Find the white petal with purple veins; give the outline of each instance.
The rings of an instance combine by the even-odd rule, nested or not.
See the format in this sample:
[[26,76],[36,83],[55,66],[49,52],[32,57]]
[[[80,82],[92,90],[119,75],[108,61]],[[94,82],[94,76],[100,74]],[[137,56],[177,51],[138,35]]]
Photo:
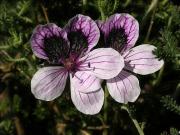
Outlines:
[[79,60],[81,64],[80,63],[79,69],[80,71],[84,71],[88,73],[89,74],[95,75],[97,77],[101,79],[109,79],[114,77],[118,75],[121,70],[123,69],[124,65],[124,60],[122,56],[115,50],[111,48],[100,48],[92,51],[82,58],[80,59]]
[[71,80],[71,85],[72,85],[79,90],[79,91],[84,93],[96,91],[101,88],[101,84],[102,80],[94,76],[95,75],[87,74],[87,73],[82,71],[78,71],[78,73],[77,71]]
[[125,62],[125,69],[126,69],[138,74],[144,75],[153,73],[157,71],[163,66],[164,62],[163,60],[159,60],[155,54],[153,52],[156,48],[156,47],[152,45],[144,44],[145,45],[140,45],[136,47],[133,48],[127,52],[123,55]]
[[122,70],[120,74],[116,77],[112,79],[107,80],[107,87],[110,94],[117,102],[121,103],[134,102],[138,97],[140,95],[140,91],[139,82],[137,78],[138,77],[136,77],[130,73],[123,70]]
[[[88,43],[88,48],[87,52],[91,50],[98,42],[100,35],[100,33],[97,25],[90,17],[79,14],[77,15],[71,19],[67,25],[66,27],[65,25],[65,31],[66,29],[67,33],[74,32],[81,32],[85,37]],[[80,38],[79,40],[81,40]]]
[[[102,88],[98,89],[95,91],[87,93],[80,92],[77,87],[76,89],[72,84],[71,86],[71,96],[73,103],[77,109],[81,112],[85,114],[88,114],[93,115],[99,113],[99,112],[101,109],[103,105],[104,99],[104,90],[103,92]],[[72,77],[69,78],[72,79]]]
[[38,25],[34,30],[30,40],[31,46],[34,54],[38,57],[44,59],[48,59],[48,57],[44,50],[45,49],[44,46],[44,39],[47,38],[48,38],[54,35],[58,37],[62,37],[63,39],[67,41],[67,34],[66,32],[61,30],[61,28],[60,28],[56,25],[52,23],[49,23],[45,25]]
[[53,66],[55,67],[45,67],[38,70],[34,75],[31,81],[31,90],[34,95],[37,99],[45,100],[46,101],[50,101],[60,96],[62,93],[65,87],[66,82],[68,74],[66,70],[62,67],[58,66]]

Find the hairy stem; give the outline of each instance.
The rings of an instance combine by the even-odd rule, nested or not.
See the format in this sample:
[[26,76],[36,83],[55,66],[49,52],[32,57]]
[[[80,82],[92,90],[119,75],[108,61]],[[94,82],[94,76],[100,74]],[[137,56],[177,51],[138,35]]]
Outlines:
[[129,116],[134,124],[139,134],[140,135],[144,135],[143,129],[141,128],[137,120],[134,118],[133,117],[127,106],[124,105],[120,108],[123,110],[128,111],[126,112],[130,115]]
[[100,12],[101,16],[101,20],[104,21],[106,17],[105,16],[104,9],[103,11],[104,5],[104,1],[100,0],[98,0],[98,8]]
[[[58,107],[57,103],[55,101],[51,101],[49,102],[48,103],[48,107],[58,116],[62,116],[65,121],[69,121],[70,119],[70,118],[66,116],[66,115],[62,113]],[[65,123],[61,123],[58,121],[56,121],[56,127],[55,125],[56,129],[56,135],[64,135],[65,133],[65,129],[67,125]]]
[[45,8],[43,4],[39,5],[41,6],[45,19],[48,24],[50,22],[48,17],[47,8]]
[[[108,93],[107,86],[105,86],[105,93],[104,106],[104,110],[103,119],[105,120],[103,120],[106,125],[107,125],[107,114],[108,116],[107,112],[108,108],[108,103],[107,99],[109,95]],[[103,131],[103,135],[108,135],[108,131],[107,128],[104,128]]]
[[113,14],[117,8],[118,6],[118,1],[116,0],[114,0],[113,8],[112,9],[111,14]]
[[153,82],[153,86],[155,86],[159,85],[162,79],[162,76],[164,72],[164,65],[160,70],[158,74],[157,79]]
[[0,46],[0,50],[6,50],[10,48],[10,46],[4,45],[5,46]]
[[14,116],[14,121],[16,129],[17,135],[25,135],[25,133],[19,118],[16,116],[15,118]]
[[87,6],[87,0],[82,0],[82,4],[83,6],[82,11],[84,14]]
[[155,12],[158,4],[158,0],[152,0],[151,3],[148,8],[144,15],[144,16],[141,22],[141,31],[143,31],[143,28],[147,25],[145,25],[150,15],[151,14],[152,14],[151,17],[149,27],[147,33],[145,37],[145,40],[143,41],[147,42],[149,38],[151,31],[154,21]]
[[143,42],[148,42],[150,34],[151,33],[152,27],[154,23],[154,19],[156,11],[157,3],[158,3],[157,1],[155,7],[154,5],[153,13],[152,14],[150,23],[147,34],[146,33],[145,41]]
[[131,0],[126,0],[126,1],[123,5],[123,7],[127,7],[131,2]]

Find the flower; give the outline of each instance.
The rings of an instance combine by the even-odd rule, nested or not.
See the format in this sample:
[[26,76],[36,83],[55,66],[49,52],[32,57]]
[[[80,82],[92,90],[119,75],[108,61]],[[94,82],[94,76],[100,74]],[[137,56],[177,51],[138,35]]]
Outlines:
[[116,77],[107,80],[107,87],[111,96],[118,102],[122,103],[133,102],[137,99],[140,94],[140,89],[139,82],[136,76],[133,75],[133,73],[144,75],[150,74],[155,72],[161,68],[163,66],[164,62],[163,60],[159,60],[153,53],[153,52],[156,48],[156,47],[152,45],[144,44],[134,47],[139,35],[139,26],[138,22],[135,18],[128,14],[123,13],[121,14],[115,14],[109,17],[105,22],[97,21],[97,24],[100,29],[101,34],[104,40],[100,40],[100,45],[104,47],[109,47],[113,48],[119,52],[123,57],[124,58],[125,66],[121,72]]
[[71,97],[74,104],[78,110],[86,114],[95,114],[99,112],[103,104],[104,97],[104,93],[101,87],[101,79],[109,79],[117,76],[124,66],[124,62],[122,57],[116,50],[108,48],[104,48],[96,49],[92,51],[91,50],[97,43],[99,39],[100,35],[99,29],[94,21],[90,17],[79,14],[72,18],[66,26],[62,29],[56,25],[52,23],[37,26],[34,31],[30,40],[33,53],[39,58],[46,60],[50,64],[46,67],[40,68],[33,77],[31,81],[31,90],[35,97],[42,100],[49,101],[54,99],[60,96],[64,90],[68,74],[70,75],[71,93]]

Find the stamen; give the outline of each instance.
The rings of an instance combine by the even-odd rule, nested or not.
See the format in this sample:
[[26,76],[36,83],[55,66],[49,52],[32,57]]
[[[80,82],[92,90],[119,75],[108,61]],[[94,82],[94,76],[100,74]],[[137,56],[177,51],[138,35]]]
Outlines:
[[71,57],[69,58],[65,58],[67,59],[63,60],[64,67],[69,71],[74,71],[75,69],[76,64],[75,63],[74,59]]
[[88,66],[90,69],[91,64],[90,66],[90,62],[88,62]]

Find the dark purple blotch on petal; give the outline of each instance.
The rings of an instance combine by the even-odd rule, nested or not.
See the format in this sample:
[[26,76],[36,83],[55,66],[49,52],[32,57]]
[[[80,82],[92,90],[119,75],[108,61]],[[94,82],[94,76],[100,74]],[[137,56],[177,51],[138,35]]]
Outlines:
[[105,22],[97,21],[96,22],[100,30],[104,35],[105,42],[104,46],[107,47],[111,47],[113,48],[122,54],[134,46],[137,40],[139,33],[139,25],[136,19],[132,16],[128,14],[124,13],[120,14],[115,14],[109,17]]
[[80,57],[85,55],[85,53],[87,53],[97,44],[100,35],[99,30],[96,24],[90,17],[79,14],[77,15],[71,19],[70,19],[68,23],[65,27],[66,32],[67,32],[68,37],[69,41],[70,39],[71,53],[75,53],[79,56],[77,57],[81,56]]
[[67,33],[55,24],[51,23],[49,23],[45,25],[38,25],[35,29],[30,40],[32,49],[35,55],[40,58],[43,59],[47,60],[49,64],[55,64],[57,65],[62,64],[62,60],[68,57],[69,43],[67,37]]
[[51,37],[45,37],[44,40],[44,50],[48,57],[50,62],[53,64],[59,64],[62,58],[67,58],[68,56],[68,44],[62,37],[58,37],[54,35]]
[[104,44],[108,47],[111,47],[120,52],[127,44],[127,36],[125,32],[125,29],[120,27],[121,28],[116,28],[114,27],[109,33],[106,39],[106,43]]
[[68,38],[70,42],[69,54],[77,55],[75,56],[77,57],[81,56],[87,51],[88,47],[87,37],[79,30],[80,31],[72,31],[68,33]]

